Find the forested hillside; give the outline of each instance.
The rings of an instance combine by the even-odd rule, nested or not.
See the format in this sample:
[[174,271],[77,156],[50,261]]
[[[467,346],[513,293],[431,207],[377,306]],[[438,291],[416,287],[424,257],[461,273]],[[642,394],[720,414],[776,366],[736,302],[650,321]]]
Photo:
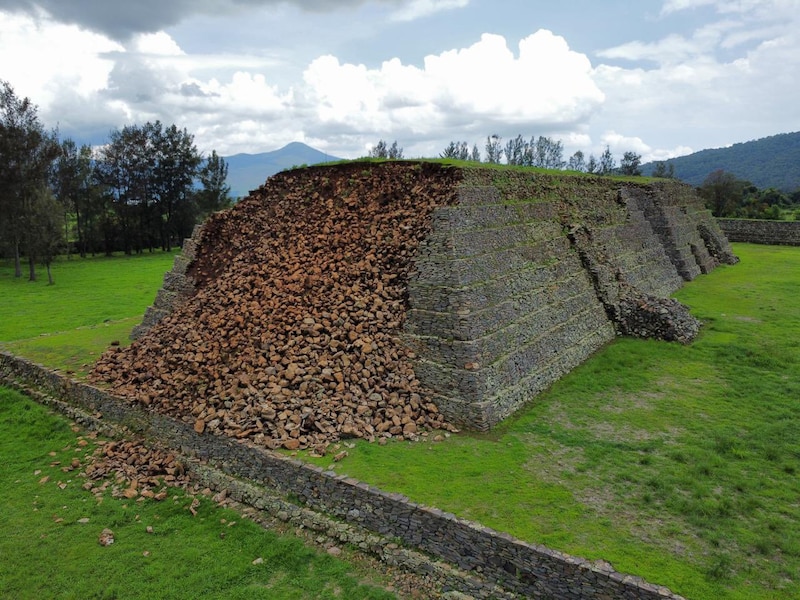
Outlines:
[[[775,188],[784,192],[792,192],[800,188],[800,132],[781,134],[743,143],[738,143],[726,148],[709,149],[665,161],[667,166],[673,165],[676,177],[696,186],[701,185],[709,174],[719,169],[732,174],[738,179],[745,180],[762,189]],[[650,175],[658,163],[648,163],[642,167],[643,174]]]

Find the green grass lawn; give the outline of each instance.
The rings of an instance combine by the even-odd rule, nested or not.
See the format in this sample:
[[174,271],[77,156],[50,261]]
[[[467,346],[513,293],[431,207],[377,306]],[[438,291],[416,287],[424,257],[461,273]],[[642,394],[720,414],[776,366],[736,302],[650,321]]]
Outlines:
[[[0,488],[4,489],[0,521],[0,597],[18,600],[103,598],[108,599],[286,599],[351,598],[381,600],[395,597],[377,586],[362,583],[363,576],[346,562],[305,546],[297,537],[278,535],[201,496],[198,502],[178,488],[171,488],[167,499],[138,501],[106,495],[99,501],[81,486],[86,480],[62,468],[77,457],[80,461],[93,450],[93,441],[84,447],[68,422],[18,393],[0,388]],[[97,543],[102,530],[111,529],[116,541],[107,547]]]
[[[397,443],[382,447],[358,441],[335,470],[531,541],[588,558],[605,558],[621,571],[637,574],[693,599],[739,599],[800,597],[800,363],[800,248],[735,245],[741,264],[722,268],[687,285],[677,295],[705,324],[701,335],[691,346],[632,339],[617,339],[489,435],[459,434],[441,443]],[[329,460],[316,459],[317,464],[328,466]]]
[[24,275],[20,280],[13,277],[13,266],[7,261],[0,264],[0,348],[54,368],[85,374],[93,361],[114,341],[127,345],[130,332],[141,320],[147,307],[153,303],[166,271],[170,270],[176,253],[155,252],[134,256],[124,256],[60,259],[52,265],[55,285],[48,285],[46,275],[31,283]]
[[[677,295],[705,324],[700,336],[691,346],[619,338],[531,403],[527,408],[488,435],[458,434],[438,443],[348,444],[348,457],[334,465],[336,470],[525,539],[584,557],[608,559],[618,571],[635,573],[692,599],[778,599],[800,597],[800,400],[800,248],[735,244],[741,264],[721,268],[686,285]],[[107,317],[104,311],[84,322],[49,330],[66,332],[60,346],[50,344],[45,327],[9,338],[5,316],[8,311],[18,323],[35,323],[53,310],[48,301],[35,310],[33,302],[17,301],[17,291],[28,285],[1,274],[0,281],[0,337],[5,347],[51,366],[65,368],[61,348],[78,337],[79,327],[99,326]],[[70,353],[70,360],[88,364],[105,347],[99,339],[79,342],[85,353]],[[151,301],[170,260],[165,262],[138,309],[116,319],[132,319],[131,328]],[[32,283],[46,294],[69,281],[66,261],[55,266],[56,287]],[[98,299],[120,287],[106,279],[106,284],[91,284]],[[328,467],[331,459],[306,459]]]

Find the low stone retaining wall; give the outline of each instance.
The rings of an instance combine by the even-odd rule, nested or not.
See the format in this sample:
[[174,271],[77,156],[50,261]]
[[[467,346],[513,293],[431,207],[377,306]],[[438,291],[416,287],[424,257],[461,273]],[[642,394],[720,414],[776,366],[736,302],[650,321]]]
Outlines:
[[[25,360],[0,352],[0,381],[18,388],[27,386],[66,403],[61,409],[69,413],[69,407],[88,413],[94,421],[118,424],[158,445],[204,461],[227,476],[237,477],[296,498],[309,509],[322,512],[344,523],[400,542],[409,548],[420,551],[474,575],[475,579],[453,577],[453,585],[468,585],[464,591],[478,598],[509,597],[510,593],[529,598],[552,598],[572,600],[598,598],[661,600],[682,598],[664,587],[647,583],[640,578],[619,573],[602,561],[593,562],[522,541],[437,509],[416,504],[400,494],[388,493],[353,479],[303,463],[248,443],[221,436],[197,434],[191,426],[154,413],[147,412],[101,390],[67,378]],[[258,508],[270,508],[263,503],[253,502]]]
[[734,219],[717,219],[719,226],[731,242],[741,242],[774,245],[783,245],[800,246],[800,221],[781,221]]

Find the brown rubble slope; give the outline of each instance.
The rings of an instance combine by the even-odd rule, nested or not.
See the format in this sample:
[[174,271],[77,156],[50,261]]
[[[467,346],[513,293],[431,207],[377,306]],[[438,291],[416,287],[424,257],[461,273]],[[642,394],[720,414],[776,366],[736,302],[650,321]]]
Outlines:
[[269,447],[324,449],[327,444],[342,437],[379,437],[414,438],[422,430],[450,428],[414,375],[410,352],[398,340],[407,307],[407,280],[415,250],[430,228],[430,215],[435,207],[455,203],[460,171],[429,163],[395,162],[366,168],[360,163],[279,173],[231,210],[214,216],[204,225],[202,237],[189,273],[196,281],[196,293],[129,347],[112,349],[99,360],[91,376],[95,382],[109,384],[114,393],[194,425],[196,431],[246,438]]

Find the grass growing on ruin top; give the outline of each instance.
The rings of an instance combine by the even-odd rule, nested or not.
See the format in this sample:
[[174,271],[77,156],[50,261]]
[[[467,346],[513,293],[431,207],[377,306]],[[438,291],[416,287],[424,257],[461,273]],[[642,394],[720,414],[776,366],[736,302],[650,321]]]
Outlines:
[[[589,173],[581,171],[572,171],[561,169],[548,169],[539,167],[518,165],[510,165],[503,163],[496,163],[480,162],[450,158],[415,158],[393,159],[363,157],[356,159],[346,159],[313,165],[311,167],[342,165],[355,163],[368,165],[390,163],[407,163],[411,164],[432,163],[472,171],[490,171],[498,173],[498,177],[502,180],[504,173],[542,174],[553,176],[557,179],[571,178],[594,179],[598,178],[639,184],[666,180],[644,176],[637,176],[612,173],[601,175],[597,173]],[[308,164],[288,169],[289,171],[309,168]]]
[[[361,584],[361,574],[345,562],[308,547],[292,536],[279,536],[227,509],[221,508],[205,496],[192,497],[173,487],[167,499],[140,501],[104,496],[101,501],[81,487],[85,480],[72,471],[65,472],[61,468],[91,452],[94,446],[71,429],[68,422],[18,393],[0,388],[0,486],[3,490],[3,508],[0,519],[0,596],[19,600],[47,598],[276,599],[354,598],[379,600],[395,597],[381,588]],[[104,528],[113,531],[114,543],[103,547],[97,542]]]

